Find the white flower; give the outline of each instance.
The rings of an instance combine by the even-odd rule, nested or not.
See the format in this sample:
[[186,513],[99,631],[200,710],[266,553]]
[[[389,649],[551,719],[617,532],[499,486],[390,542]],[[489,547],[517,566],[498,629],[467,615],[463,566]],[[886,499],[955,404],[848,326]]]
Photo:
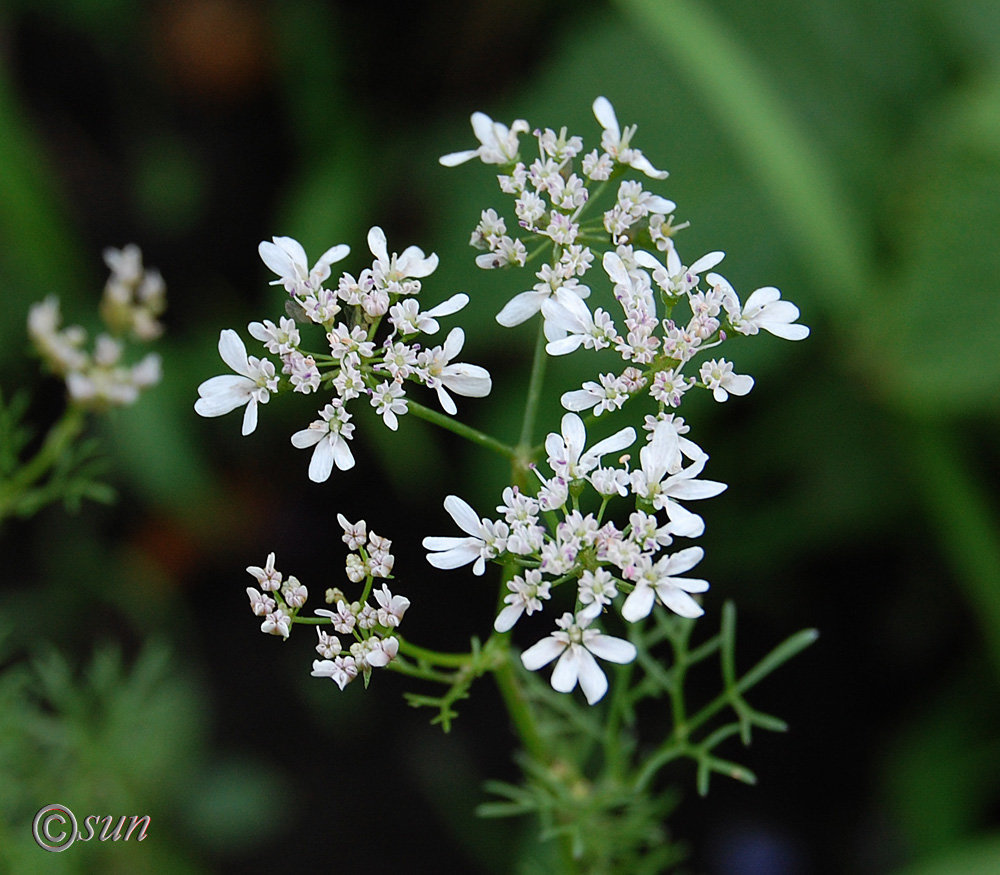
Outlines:
[[565,293],[571,293],[582,299],[590,296],[590,289],[586,286],[582,285],[574,278],[567,278],[560,264],[555,268],[544,264],[536,274],[540,281],[534,285],[532,289],[515,295],[496,316],[496,321],[504,327],[513,327],[524,322],[542,309],[543,304],[557,289],[563,289]]
[[550,599],[550,582],[542,579],[541,572],[536,569],[527,569],[523,578],[518,574],[506,584],[510,592],[504,599],[506,605],[494,621],[494,629],[501,633],[509,631],[525,611],[529,616],[534,612],[542,610],[542,600]]
[[315,482],[323,482],[329,478],[334,464],[341,470],[348,470],[354,466],[355,460],[345,440],[351,438],[355,425],[347,423],[351,415],[343,408],[343,403],[339,398],[327,405],[320,413],[321,419],[311,423],[307,429],[301,430],[292,435],[291,442],[297,448],[315,447],[309,467],[309,478]]
[[371,271],[377,287],[388,289],[391,293],[408,294],[419,291],[420,283],[407,283],[406,280],[423,278],[433,273],[438,264],[438,256],[433,253],[427,257],[419,247],[409,246],[399,256],[395,253],[389,256],[384,232],[379,226],[374,226],[369,230],[367,239],[370,250],[376,259]]
[[604,151],[618,161],[644,173],[651,178],[664,179],[668,176],[668,172],[655,169],[639,150],[630,147],[630,141],[637,129],[636,125],[628,127],[622,133],[612,104],[602,95],[594,101],[593,108],[594,115],[604,129],[601,144]]
[[438,569],[453,569],[474,562],[473,573],[478,576],[484,574],[486,560],[493,558],[506,549],[506,539],[510,530],[504,522],[495,522],[479,517],[470,505],[457,496],[449,495],[444,502],[444,506],[455,522],[470,537],[424,537],[422,544],[428,550],[427,561]]
[[396,431],[398,427],[397,414],[402,415],[407,412],[407,405],[404,399],[404,392],[397,382],[389,381],[376,386],[371,395],[370,403],[382,417],[385,424],[390,430]]
[[342,689],[358,675],[358,667],[353,656],[338,656],[331,660],[314,660],[311,675],[317,677],[329,677]]
[[421,332],[428,334],[434,334],[440,329],[436,317],[441,316],[452,315],[465,307],[469,301],[469,296],[460,292],[428,311],[420,312],[418,302],[411,298],[406,299],[392,306],[389,311],[389,320],[397,331],[404,336]]
[[331,274],[330,265],[343,259],[349,254],[350,248],[345,244],[340,244],[330,248],[323,254],[310,272],[305,251],[301,244],[291,237],[272,237],[273,242],[263,241],[258,246],[259,255],[264,262],[280,279],[271,282],[272,285],[282,284],[291,295],[305,296],[318,290],[322,284]]
[[214,417],[226,414],[241,406],[246,405],[241,434],[248,435],[255,430],[257,422],[257,406],[268,402],[271,393],[277,392],[278,379],[273,365],[270,361],[247,355],[245,345],[233,329],[225,329],[220,334],[218,349],[223,361],[233,369],[237,375],[221,375],[206,380],[198,387],[199,399],[195,404],[195,411],[201,416]]
[[563,355],[574,351],[582,345],[586,348],[599,350],[607,347],[616,340],[615,329],[609,315],[600,308],[592,315],[584,301],[570,290],[560,288],[555,290],[554,296],[545,299],[540,307],[545,321],[543,328],[547,340],[546,351],[550,356]]
[[557,692],[571,692],[579,682],[589,704],[593,705],[603,697],[607,690],[608,684],[606,677],[594,658],[595,655],[605,660],[624,665],[634,660],[637,654],[636,647],[626,640],[602,634],[599,630],[587,628],[592,619],[581,614],[575,618],[570,612],[555,622],[560,629],[521,653],[521,659],[526,669],[534,671],[559,658],[551,677],[551,685]]
[[780,300],[781,294],[776,287],[763,287],[752,292],[745,305],[741,308],[738,296],[730,284],[721,276],[713,273],[707,276],[708,281],[720,288],[724,294],[723,302],[732,325],[737,332],[747,335],[756,335],[761,328],[780,338],[790,340],[800,340],[809,336],[810,330],[806,325],[793,324],[800,314],[798,309],[792,302]]
[[518,134],[528,132],[529,126],[526,120],[520,119],[516,120],[509,129],[501,123],[492,121],[490,117],[481,112],[474,112],[471,117],[473,130],[481,145],[476,149],[450,153],[441,157],[438,162],[447,167],[453,167],[477,157],[487,164],[503,165],[515,161],[518,153]]
[[384,667],[396,657],[399,649],[399,641],[393,636],[383,639],[368,639],[372,644],[371,648],[366,655],[366,661],[373,667]]
[[711,390],[716,401],[725,402],[730,394],[741,396],[745,395],[753,388],[754,382],[753,378],[748,375],[740,375],[733,373],[733,365],[724,358],[717,360],[713,359],[701,365],[699,374],[703,383]]
[[425,385],[436,390],[439,402],[446,412],[453,415],[457,413],[457,407],[447,391],[449,389],[457,394],[469,397],[484,397],[490,393],[492,387],[490,373],[482,367],[465,363],[451,364],[451,360],[458,355],[464,344],[465,335],[461,328],[455,326],[448,335],[443,346],[421,353],[418,360],[426,375],[424,379]]
[[615,578],[605,568],[599,568],[595,571],[585,570],[580,577],[578,588],[578,599],[586,607],[578,613],[580,617],[595,618],[600,614],[604,606],[610,603],[618,594]]
[[367,538],[367,529],[365,520],[360,520],[356,523],[350,523],[341,513],[337,513],[337,518],[338,522],[344,530],[345,534],[342,537],[343,541],[347,544],[350,550],[354,551],[365,545]]
[[261,627],[261,631],[268,634],[279,635],[285,639],[289,638],[291,623],[291,616],[281,608],[275,608],[273,611],[265,615]]
[[386,584],[383,584],[382,589],[372,591],[380,607],[377,612],[378,622],[383,626],[394,628],[398,626],[401,621],[406,610],[411,605],[408,598],[398,595],[393,595]]
[[268,556],[265,567],[253,566],[247,567],[246,571],[256,579],[262,590],[266,591],[276,591],[280,589],[283,578],[283,574],[275,569],[275,553],[271,552]]
[[545,446],[548,457],[548,462],[554,473],[565,480],[573,480],[583,478],[597,467],[603,454],[620,451],[635,442],[636,435],[633,428],[627,427],[600,441],[589,450],[584,452],[586,437],[585,427],[580,417],[574,413],[566,413],[561,420],[561,433],[551,433],[546,437]]
[[650,501],[656,509],[665,509],[672,524],[672,533],[684,537],[698,537],[704,532],[704,522],[701,517],[680,505],[677,499],[692,500],[714,497],[726,489],[726,483],[695,479],[703,469],[709,457],[703,454],[686,468],[681,468],[680,438],[672,422],[662,419],[657,423],[650,440],[640,451],[640,469],[631,471],[633,493]]
[[649,616],[656,596],[667,607],[679,615],[688,618],[694,618],[703,615],[704,609],[688,594],[706,592],[710,585],[705,580],[684,578],[675,576],[692,568],[704,557],[704,550],[700,547],[690,547],[663,558],[654,564],[646,554],[640,556],[635,565],[636,587],[626,599],[622,607],[622,616],[631,623]]

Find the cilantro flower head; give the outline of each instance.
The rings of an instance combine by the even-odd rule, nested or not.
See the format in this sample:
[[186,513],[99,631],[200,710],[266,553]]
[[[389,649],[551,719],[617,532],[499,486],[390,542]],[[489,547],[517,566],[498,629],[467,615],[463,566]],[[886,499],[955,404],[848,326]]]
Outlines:
[[595,660],[595,656],[614,663],[626,664],[634,660],[637,654],[637,648],[626,640],[604,634],[588,627],[592,619],[579,614],[575,617],[567,612],[556,623],[559,629],[523,652],[520,658],[526,669],[534,671],[559,658],[551,677],[551,686],[558,692],[571,692],[579,682],[589,704],[593,705],[605,695],[608,685],[606,676]]

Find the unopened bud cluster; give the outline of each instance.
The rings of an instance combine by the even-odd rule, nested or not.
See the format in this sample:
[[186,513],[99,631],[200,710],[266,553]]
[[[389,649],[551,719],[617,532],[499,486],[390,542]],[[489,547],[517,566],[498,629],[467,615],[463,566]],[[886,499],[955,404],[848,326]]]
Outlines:
[[[392,633],[399,625],[410,603],[407,598],[393,594],[385,583],[375,590],[374,579],[390,579],[395,559],[391,552],[391,541],[367,530],[365,520],[350,524],[343,515],[338,514],[338,520],[344,532],[343,539],[350,551],[345,562],[345,575],[352,584],[365,584],[360,599],[352,600],[338,587],[327,589],[324,600],[336,609],[316,609],[313,614],[326,620],[316,626],[318,641],[315,649],[321,658],[313,661],[312,676],[331,678],[342,689],[361,673],[367,679],[372,668],[386,667],[395,657],[400,643]],[[308,597],[307,588],[294,576],[285,577],[274,566],[275,554],[271,552],[264,567],[251,566],[246,569],[258,582],[260,588],[246,587],[253,614],[263,618],[260,631],[287,639],[296,620]],[[367,603],[369,596],[374,596],[375,605]]]

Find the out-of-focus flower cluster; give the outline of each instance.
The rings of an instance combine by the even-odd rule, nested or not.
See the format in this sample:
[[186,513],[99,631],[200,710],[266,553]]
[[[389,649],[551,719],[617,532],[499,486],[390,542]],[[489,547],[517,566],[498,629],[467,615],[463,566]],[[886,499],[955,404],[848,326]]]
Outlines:
[[[399,625],[410,603],[407,598],[392,593],[386,584],[374,589],[374,579],[390,579],[394,562],[390,540],[368,531],[364,519],[352,524],[339,513],[338,520],[344,531],[343,539],[350,551],[345,562],[346,576],[352,584],[364,583],[361,598],[351,601],[338,586],[325,592],[325,601],[336,609],[315,609],[314,614],[324,620],[307,620],[316,627],[318,642],[315,649],[322,658],[314,660],[312,676],[331,678],[342,689],[360,674],[368,676],[372,668],[384,667],[394,659],[399,649],[399,641],[392,633]],[[259,588],[246,587],[253,614],[262,618],[261,631],[288,639],[293,624],[308,599],[308,589],[294,576],[285,577],[275,566],[275,554],[271,552],[264,567],[251,566],[246,569],[257,581]],[[375,605],[367,603],[370,596],[374,596]],[[323,627],[333,628],[332,634]]]
[[158,320],[166,306],[165,285],[159,271],[143,268],[140,248],[130,244],[121,250],[107,248],[103,255],[111,274],[105,286],[99,312],[108,330],[96,336],[92,353],[86,350],[87,332],[80,326],[63,327],[59,299],[53,294],[30,308],[28,319],[28,334],[48,368],[65,379],[69,396],[73,403],[96,409],[132,404],[137,400],[141,391],[159,382],[161,375],[160,357],[154,353],[149,353],[132,366],[125,363],[126,343],[130,339],[148,342],[162,334],[162,326]]
[[[470,242],[488,251],[475,260],[483,268],[526,264],[529,252],[551,251],[554,255],[535,272],[537,283],[508,302],[496,317],[500,324],[511,328],[541,312],[549,355],[564,355],[579,349],[614,349],[625,363],[622,369],[603,374],[561,397],[564,408],[575,411],[592,410],[595,415],[621,407],[628,398],[646,390],[662,408],[679,406],[682,394],[694,386],[710,389],[718,402],[751,391],[753,378],[736,373],[725,358],[710,358],[690,373],[690,362],[735,334],[754,335],[762,329],[785,339],[804,339],[810,329],[797,323],[798,309],[771,286],[755,290],[743,304],[731,284],[719,274],[708,272],[703,286],[701,274],[720,264],[725,254],[713,251],[685,266],[672,239],[688,223],[674,224],[675,202],[645,190],[641,181],[622,177],[636,170],[657,181],[667,177],[630,144],[637,127],[622,128],[608,99],[599,96],[592,109],[603,130],[601,146],[574,163],[584,150],[582,137],[567,135],[567,130],[535,129],[539,156],[527,165],[519,157],[515,133],[530,130],[526,121],[519,120],[509,129],[495,122],[493,135],[480,113],[472,121],[482,148],[442,157],[447,166],[478,156],[485,162],[505,165],[498,179],[502,190],[512,196],[520,234],[509,235],[506,221],[493,209],[485,209]],[[608,308],[587,306],[592,289],[583,283],[595,262],[600,262],[621,313],[620,329]],[[619,181],[614,201],[598,217],[587,218],[587,212],[609,184]],[[674,308],[683,301],[689,314],[679,320]],[[502,151],[487,145],[493,140],[504,145]]]
[[[399,417],[407,412],[406,381],[420,383],[434,390],[441,407],[452,416],[458,411],[451,394],[481,398],[491,391],[491,377],[485,369],[456,360],[466,340],[462,328],[452,328],[442,345],[425,346],[417,341],[420,334],[434,335],[440,328],[437,318],[454,314],[466,305],[469,297],[460,293],[425,311],[417,300],[424,279],[436,269],[439,259],[413,246],[390,256],[383,230],[373,226],[367,240],[375,260],[356,277],[346,272],[330,287],[331,264],[343,259],[350,251],[345,244],[330,248],[310,270],[304,248],[290,237],[276,237],[259,245],[260,256],[289,294],[288,317],[251,323],[247,331],[280,361],[280,372],[268,358],[249,356],[239,335],[229,328],[220,334],[219,353],[236,374],[214,377],[201,384],[195,410],[203,416],[219,416],[245,405],[242,431],[245,436],[256,428],[258,406],[283,389],[308,394],[326,391],[333,393],[312,423],[292,435],[291,442],[298,448],[314,448],[308,474],[317,483],[328,479],[334,466],[345,471],[355,464],[349,444],[355,430],[347,404],[364,395],[389,429],[397,430]],[[327,345],[322,353],[307,350],[302,335],[314,326],[323,328]],[[389,331],[378,333],[384,321]]]

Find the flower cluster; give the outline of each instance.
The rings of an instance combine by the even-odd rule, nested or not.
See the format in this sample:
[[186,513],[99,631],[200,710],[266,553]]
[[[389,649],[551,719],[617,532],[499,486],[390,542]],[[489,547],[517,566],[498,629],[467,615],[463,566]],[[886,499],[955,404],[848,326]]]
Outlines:
[[165,309],[165,285],[158,271],[143,268],[140,249],[132,244],[121,250],[107,248],[103,255],[111,274],[105,286],[100,307],[100,314],[108,330],[96,336],[92,353],[86,350],[88,336],[81,326],[63,327],[59,299],[53,295],[31,306],[28,317],[28,333],[35,347],[50,370],[65,379],[70,400],[75,404],[96,409],[133,404],[138,398],[141,391],[158,383],[162,374],[159,355],[151,352],[133,365],[124,363],[127,338],[143,341],[155,339],[163,331],[158,319]]
[[[518,157],[515,132],[529,130],[522,119],[509,130],[495,122],[490,130],[479,113],[472,122],[483,148],[443,157],[448,166],[474,157],[505,166],[498,178],[502,191],[512,196],[521,236],[509,236],[506,221],[493,209],[485,210],[470,242],[487,252],[475,259],[482,268],[525,265],[529,251],[549,245],[554,256],[534,273],[539,282],[510,300],[495,317],[502,326],[513,327],[541,312],[549,355],[564,355],[579,349],[614,349],[625,363],[620,372],[605,373],[561,397],[564,408],[574,411],[592,410],[595,415],[621,407],[629,398],[645,390],[663,408],[677,408],[685,391],[696,386],[710,390],[717,401],[748,393],[754,384],[751,376],[734,373],[732,364],[722,357],[701,361],[695,376],[688,368],[692,360],[736,334],[755,335],[762,329],[787,340],[805,339],[810,329],[795,323],[800,312],[772,286],[755,290],[743,305],[731,284],[719,274],[707,272],[703,289],[701,274],[720,264],[725,254],[713,251],[685,267],[672,238],[687,224],[674,224],[675,202],[645,190],[639,180],[621,178],[635,170],[656,181],[667,177],[631,144],[637,127],[622,128],[608,99],[599,96],[592,109],[603,130],[600,149],[584,154],[583,138],[536,128],[539,157],[527,165]],[[592,290],[584,281],[597,260],[601,265],[622,318],[620,329],[608,309],[587,306]],[[599,218],[587,219],[586,212],[610,183],[619,181],[615,198]],[[683,300],[691,317],[678,320],[674,308]],[[505,152],[486,148],[491,138],[506,144]]]
[[[528,669],[536,669],[560,657],[551,682],[558,691],[571,691],[578,681],[591,704],[603,696],[608,684],[592,655],[615,662],[630,662],[636,651],[628,642],[605,635],[589,625],[624,595],[618,610],[625,621],[636,622],[648,616],[656,601],[683,617],[699,617],[704,611],[694,596],[709,589],[707,581],[679,576],[693,568],[704,556],[701,547],[687,547],[671,553],[662,553],[677,538],[694,538],[704,533],[703,519],[682,503],[714,496],[726,489],[725,483],[699,479],[708,457],[697,445],[682,436],[684,421],[669,414],[653,421],[646,443],[639,451],[639,468],[630,469],[628,454],[619,458],[619,466],[604,464],[603,457],[630,447],[636,440],[635,430],[627,427],[587,449],[584,422],[573,412],[563,416],[560,432],[548,434],[545,444],[551,477],[535,469],[540,483],[535,496],[511,486],[504,489],[499,519],[481,518],[463,499],[449,495],[444,506],[466,537],[428,537],[424,541],[429,563],[445,570],[472,563],[474,574],[483,575],[487,560],[511,561],[522,570],[506,583],[509,593],[493,627],[499,632],[509,631],[523,616],[542,611],[556,589],[564,585],[573,590],[573,611],[558,619],[559,631],[525,651],[521,658]],[[603,519],[611,498],[632,495],[634,509],[623,528]],[[597,494],[599,510],[587,514],[580,509],[582,497],[588,488]],[[554,529],[545,521],[555,519]]]
[[[350,549],[345,565],[346,577],[353,583],[365,583],[361,599],[350,601],[340,588],[327,589],[324,600],[336,609],[315,609],[314,614],[322,620],[298,620],[316,625],[318,641],[315,649],[321,658],[313,661],[312,676],[329,677],[342,689],[360,673],[367,679],[371,669],[386,666],[396,658],[400,642],[392,633],[399,625],[410,603],[407,598],[392,593],[386,583],[376,590],[373,585],[376,578],[389,579],[394,562],[390,540],[368,531],[364,520],[352,524],[338,513],[338,520],[344,531],[343,539]],[[246,569],[257,581],[260,588],[246,587],[253,614],[263,618],[260,631],[287,639],[308,597],[307,588],[294,576],[285,577],[274,566],[275,554],[271,552],[264,567],[251,566]],[[367,602],[369,595],[374,595],[375,607]],[[326,631],[323,626],[333,626],[333,633]]]
[[[328,479],[334,466],[345,471],[355,464],[349,443],[355,430],[347,404],[364,395],[389,429],[397,430],[399,417],[407,412],[406,381],[420,383],[435,391],[440,406],[452,416],[458,411],[451,393],[469,397],[485,397],[491,390],[491,377],[485,369],[456,360],[465,342],[462,328],[452,328],[442,345],[426,346],[418,342],[418,336],[438,333],[438,318],[456,313],[468,303],[468,296],[460,293],[425,311],[417,300],[424,279],[437,268],[438,259],[413,246],[390,256],[383,231],[375,226],[368,232],[368,245],[375,260],[356,277],[344,272],[335,285],[329,282],[332,264],[347,256],[347,245],[329,248],[310,270],[303,246],[289,237],[276,237],[259,245],[260,256],[289,294],[288,317],[249,324],[248,330],[278,361],[250,356],[237,333],[229,328],[221,333],[218,352],[236,374],[214,377],[201,384],[195,409],[201,416],[220,416],[244,405],[243,435],[256,428],[258,406],[283,389],[310,395],[324,390],[332,393],[313,422],[290,437],[296,448],[314,448],[308,474],[316,483]],[[316,326],[324,331],[327,345],[322,353],[307,351],[301,334]],[[384,321],[389,331],[378,333]]]

